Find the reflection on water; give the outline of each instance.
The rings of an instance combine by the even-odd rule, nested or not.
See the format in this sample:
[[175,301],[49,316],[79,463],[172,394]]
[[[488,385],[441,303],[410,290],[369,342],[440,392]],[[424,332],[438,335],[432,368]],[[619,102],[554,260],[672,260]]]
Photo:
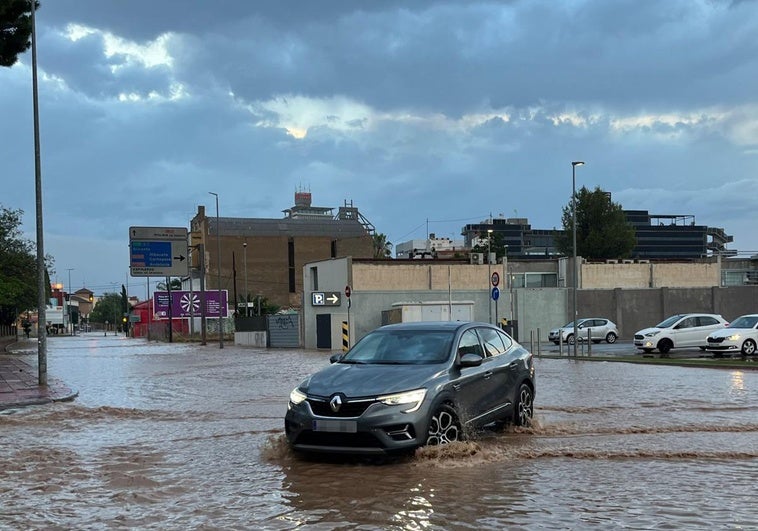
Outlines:
[[419,449],[414,456],[395,459],[323,458],[292,454],[283,436],[283,417],[289,391],[307,374],[327,364],[328,353],[203,347],[188,345],[156,345],[122,338],[50,338],[49,373],[80,390],[76,402],[21,409],[0,417],[0,528],[82,528],[439,529],[468,528],[756,528],[755,479],[758,475],[758,373],[669,367],[637,366],[538,359],[536,415],[533,427],[479,432],[473,441]]

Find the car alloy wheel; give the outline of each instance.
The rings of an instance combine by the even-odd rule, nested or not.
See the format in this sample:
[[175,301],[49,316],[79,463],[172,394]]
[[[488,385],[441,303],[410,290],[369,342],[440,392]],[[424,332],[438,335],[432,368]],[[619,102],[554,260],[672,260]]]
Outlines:
[[566,341],[567,344],[572,345],[574,344],[574,338],[573,334],[569,335],[568,334]]
[[533,417],[533,394],[531,389],[527,384],[522,384],[519,389],[515,410],[516,414],[515,419],[515,425],[520,426],[527,427],[531,425],[531,421]]
[[462,440],[461,426],[456,413],[452,407],[446,404],[442,404],[435,411],[430,420],[426,442],[426,445],[441,445]]
[[608,344],[612,344],[616,342],[617,338],[616,334],[612,332],[609,332],[606,337],[606,341]]
[[755,354],[756,350],[756,343],[751,339],[746,339],[742,346],[742,354],[746,356]]

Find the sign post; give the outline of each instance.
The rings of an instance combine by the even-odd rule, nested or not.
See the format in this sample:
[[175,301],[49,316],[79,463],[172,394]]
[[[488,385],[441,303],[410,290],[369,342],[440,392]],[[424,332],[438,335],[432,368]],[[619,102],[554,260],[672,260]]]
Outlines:
[[346,285],[344,292],[348,302],[347,307],[347,329],[348,337],[347,346],[349,349],[350,339],[349,341],[350,333],[350,316],[351,300],[350,298],[352,293],[350,285]]

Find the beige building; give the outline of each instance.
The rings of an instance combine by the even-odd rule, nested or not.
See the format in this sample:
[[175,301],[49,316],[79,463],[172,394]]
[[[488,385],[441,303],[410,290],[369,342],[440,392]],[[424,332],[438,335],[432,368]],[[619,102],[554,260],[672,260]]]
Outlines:
[[[295,205],[283,211],[286,217],[280,219],[219,217],[207,214],[204,206],[200,205],[190,224],[192,289],[200,290],[201,249],[203,253],[205,272],[205,290],[219,290],[218,276],[220,267],[222,290],[228,290],[230,307],[236,292],[238,301],[254,301],[257,296],[264,297],[274,304],[284,308],[301,308],[303,295],[302,270],[304,264],[316,260],[348,256],[369,258],[373,256],[373,238],[374,228],[353,205],[344,204],[334,215],[333,208],[311,206],[311,193],[299,192],[295,194]],[[219,261],[219,240],[221,252]]]

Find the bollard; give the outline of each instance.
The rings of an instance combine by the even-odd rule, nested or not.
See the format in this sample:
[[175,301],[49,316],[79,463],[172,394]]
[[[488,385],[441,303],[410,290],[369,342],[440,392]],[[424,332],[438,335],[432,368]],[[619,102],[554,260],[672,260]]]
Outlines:
[[590,356],[591,354],[591,342],[592,344],[591,337],[591,329],[588,329],[587,332],[587,355]]
[[539,357],[541,354],[541,339],[540,328],[537,328],[537,356]]

